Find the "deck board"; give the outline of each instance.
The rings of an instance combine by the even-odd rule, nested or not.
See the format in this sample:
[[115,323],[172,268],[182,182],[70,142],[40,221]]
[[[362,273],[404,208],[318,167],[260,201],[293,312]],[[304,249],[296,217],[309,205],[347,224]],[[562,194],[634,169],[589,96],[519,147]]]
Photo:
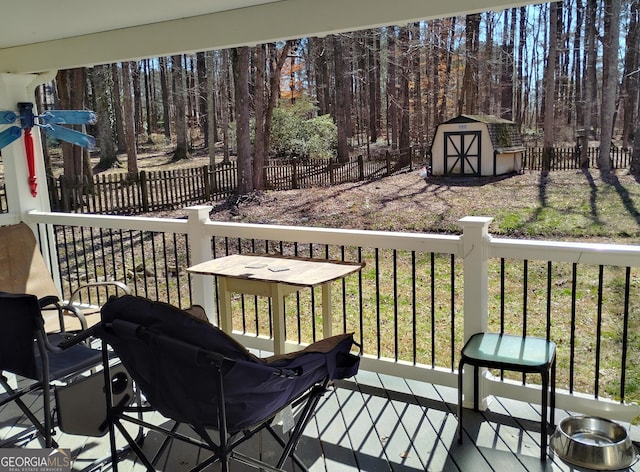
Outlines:
[[[494,399],[485,412],[465,411],[464,440],[462,446],[457,442],[456,390],[411,380],[361,371],[354,379],[336,382],[337,388],[321,398],[315,415],[308,424],[298,448],[298,455],[312,472],[414,472],[418,471],[473,472],[493,471],[542,472],[568,472],[576,470],[551,454],[546,462],[539,461],[540,428],[539,406],[502,398]],[[99,438],[75,436],[58,432],[55,438],[61,447],[71,449],[75,459],[73,471],[111,470],[109,463],[101,468],[94,465],[109,456],[108,436]],[[203,453],[196,448],[175,443],[171,446],[158,463],[158,470],[180,472],[194,465]],[[14,440],[28,430],[26,421],[17,407],[10,404],[0,408],[0,441]],[[263,458],[270,460],[278,454],[279,448],[265,431],[243,446],[244,454],[259,451]],[[129,452],[118,465],[121,472],[143,472],[146,468]],[[145,451],[157,450],[161,441],[158,433],[150,433],[142,445]],[[36,437],[27,436],[18,444],[22,447],[41,448],[43,443]],[[255,470],[245,465],[233,463],[232,472],[242,472]],[[556,422],[571,413],[556,409]],[[300,471],[289,460],[284,468],[288,472]],[[38,405],[39,399],[29,394],[27,400]],[[211,466],[206,471],[219,471],[219,466]],[[632,431],[632,437],[638,438],[637,428]],[[157,415],[158,423],[167,421]],[[629,471],[640,471],[637,465]]]

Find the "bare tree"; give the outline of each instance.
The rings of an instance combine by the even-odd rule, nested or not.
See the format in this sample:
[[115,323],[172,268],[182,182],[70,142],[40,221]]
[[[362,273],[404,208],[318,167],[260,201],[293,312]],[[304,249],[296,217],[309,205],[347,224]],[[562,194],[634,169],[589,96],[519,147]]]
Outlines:
[[266,53],[266,45],[259,45],[254,48],[255,60],[255,94],[254,98],[255,120],[253,174],[253,185],[255,189],[264,189],[264,165],[268,151],[265,147],[265,130],[264,115],[265,105]]
[[623,107],[624,105],[624,115],[622,144],[624,148],[627,148],[634,133],[634,124],[640,119],[640,115],[637,114],[637,106],[639,98],[639,88],[640,82],[638,78],[640,74],[640,0],[631,0],[629,7],[629,25],[626,40],[623,83],[622,89],[624,94]]
[[479,67],[478,62],[479,48],[480,14],[471,14],[466,16],[465,41],[465,63],[463,79],[463,92],[458,107],[458,113],[477,114],[477,101],[479,92],[478,85],[478,79]]
[[163,109],[163,117],[164,133],[167,140],[171,139],[170,113],[169,94],[168,76],[167,72],[168,68],[167,63],[167,58],[160,56],[159,60],[160,78]]
[[135,128],[135,118],[131,85],[131,64],[125,61],[122,65],[123,88],[124,106],[125,130],[127,154],[127,164],[128,172],[133,173],[138,172],[137,161],[136,139]]
[[209,112],[207,104],[208,92],[208,88],[206,60],[204,52],[201,52],[196,55],[198,91],[198,105],[201,116],[199,123],[200,127],[203,131],[204,142],[203,144],[206,149],[209,145],[209,130],[208,126]]
[[338,138],[338,142],[337,157],[339,162],[345,162],[349,160],[348,129],[347,130],[346,107],[344,96],[346,87],[345,68],[343,54],[343,45],[339,35],[333,35],[333,46],[335,74],[335,110]]
[[386,27],[387,37],[387,131],[391,130],[391,145],[394,150],[398,145],[398,94],[397,87],[396,54],[396,29],[394,26]]
[[371,143],[376,143],[378,138],[378,121],[377,117],[379,113],[378,108],[379,73],[377,66],[377,56],[378,52],[376,40],[379,35],[374,31],[369,32],[366,36],[367,40],[367,63],[368,75],[367,79],[368,85],[368,107],[369,115],[368,119],[369,131],[369,136]]
[[603,80],[602,91],[601,124],[600,152],[597,165],[604,174],[611,170],[610,150],[612,145],[618,76],[617,72],[619,43],[619,22],[621,5],[619,0],[605,0],[605,19],[604,23],[605,33],[603,45]]
[[96,109],[97,125],[98,134],[97,140],[100,151],[100,159],[96,167],[97,170],[109,169],[118,163],[116,147],[114,143],[112,128],[111,129],[110,95],[107,91],[113,91],[111,76],[111,68],[109,65],[95,66],[92,72],[93,77],[94,89],[100,93],[94,93]]
[[410,68],[411,62],[409,54],[409,29],[406,25],[399,28],[398,42],[400,47],[399,88],[399,109],[401,114],[400,119],[400,128],[399,145],[400,153],[398,161],[396,165],[400,168],[409,165],[410,161],[410,99],[409,92]]
[[549,3],[549,44],[547,60],[544,79],[544,92],[545,90],[544,103],[545,107],[544,112],[543,165],[543,170],[547,172],[550,168],[554,153],[555,96],[555,84],[557,44],[558,8],[556,2]]
[[185,98],[185,90],[184,69],[182,65],[182,58],[179,54],[172,57],[172,76],[174,84],[175,92],[173,96],[175,111],[176,141],[176,147],[172,159],[174,161],[185,159],[189,159],[187,128]]
[[207,124],[209,141],[208,145],[209,161],[211,166],[215,166],[215,142],[217,141],[216,124],[215,79],[214,51],[209,51],[205,53],[205,59],[207,74]]
[[[85,72],[84,68],[75,68],[77,69],[62,70],[57,73],[56,81],[61,108],[66,109],[84,109],[85,85]],[[69,178],[82,176],[84,172],[82,148],[63,141],[61,144],[63,152],[63,163],[64,175]]]
[[236,125],[238,186],[236,191],[240,194],[244,194],[253,191],[253,185],[251,155],[250,132],[249,123],[250,119],[249,100],[250,102],[249,89],[249,47],[241,47],[232,49],[232,59],[235,93]]
[[121,98],[121,89],[119,75],[119,66],[115,63],[111,65],[112,88],[114,117],[116,133],[117,152],[120,153],[126,152],[126,139],[123,122],[124,123]]
[[586,51],[584,82],[584,92],[583,123],[584,133],[582,139],[580,155],[580,168],[588,168],[589,164],[588,149],[589,138],[591,137],[595,90],[597,49],[596,48],[596,0],[587,0],[586,17],[585,21]]
[[[640,120],[636,120],[634,133],[633,150],[631,161],[630,171],[635,175],[640,175]],[[640,101],[638,101],[638,108],[637,112],[640,117]]]

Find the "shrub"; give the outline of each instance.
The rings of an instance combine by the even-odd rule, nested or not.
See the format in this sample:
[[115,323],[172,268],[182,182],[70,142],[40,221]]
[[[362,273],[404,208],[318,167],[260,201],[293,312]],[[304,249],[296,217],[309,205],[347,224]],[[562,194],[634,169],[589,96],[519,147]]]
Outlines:
[[337,142],[337,128],[329,115],[315,116],[316,110],[315,106],[308,100],[298,99],[294,105],[282,105],[274,110],[271,137],[271,146],[270,153],[278,157],[321,158],[330,158],[336,156]]

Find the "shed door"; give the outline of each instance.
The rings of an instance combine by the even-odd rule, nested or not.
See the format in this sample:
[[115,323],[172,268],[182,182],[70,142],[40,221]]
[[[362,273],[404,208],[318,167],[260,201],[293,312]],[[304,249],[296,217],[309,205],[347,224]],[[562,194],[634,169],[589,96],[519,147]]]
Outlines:
[[455,174],[460,175],[473,175],[480,176],[481,131],[468,131],[464,132],[445,132],[444,135],[445,144],[444,149],[444,174],[447,175]]

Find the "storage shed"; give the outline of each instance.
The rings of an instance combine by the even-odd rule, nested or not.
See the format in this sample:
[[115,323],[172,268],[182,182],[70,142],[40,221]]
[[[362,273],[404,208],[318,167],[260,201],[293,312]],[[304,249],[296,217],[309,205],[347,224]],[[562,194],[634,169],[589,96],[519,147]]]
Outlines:
[[433,140],[431,151],[432,160],[431,164],[432,174],[437,175],[495,176],[521,171],[525,149],[517,126],[514,122],[491,115],[461,115],[438,125]]

